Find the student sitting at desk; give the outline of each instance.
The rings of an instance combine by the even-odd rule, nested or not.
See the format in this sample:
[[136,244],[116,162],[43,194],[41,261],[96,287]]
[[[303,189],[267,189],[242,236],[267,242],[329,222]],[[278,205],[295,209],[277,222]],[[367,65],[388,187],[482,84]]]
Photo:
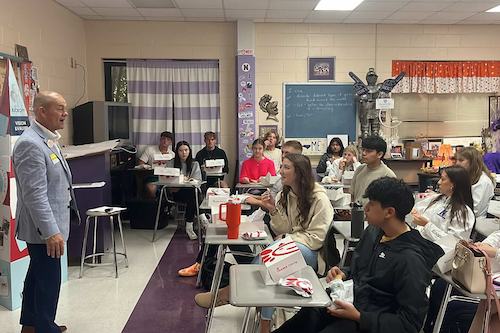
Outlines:
[[[268,191],[262,195],[262,200],[266,208],[271,214],[271,227],[277,235],[276,240],[289,236],[293,239],[304,257],[306,263],[321,274],[326,270],[325,264],[319,252],[323,245],[324,240],[333,217],[333,209],[323,187],[315,182],[309,158],[305,156],[296,154],[291,154],[284,157],[282,167],[280,171],[283,189],[277,196],[275,201]],[[275,308],[264,308],[262,312],[261,332],[270,332],[270,320]],[[209,308],[212,297],[212,292],[196,294],[195,301],[200,307]],[[229,296],[229,286],[220,290],[217,296],[216,306],[228,304]],[[258,256],[253,263],[260,264]]]
[[416,204],[411,213],[413,219],[413,223],[417,225],[416,229],[420,231],[423,237],[429,240],[434,241],[439,240],[449,234],[453,234],[457,239],[469,239],[475,220],[473,209],[473,202],[469,177],[467,172],[462,166],[452,166],[445,169],[438,183],[441,194],[436,194],[429,197]]
[[[225,164],[222,172],[226,174],[229,173],[229,165],[227,157],[225,151],[221,149],[216,146],[217,138],[216,133],[209,131],[204,134],[204,139],[206,146],[197,153],[195,158],[203,171],[205,168],[205,161],[213,159],[224,159]],[[229,186],[223,180],[225,176],[211,176],[207,175],[207,187],[211,187],[218,186],[220,181],[220,187],[228,188]]]
[[457,151],[456,156],[457,164],[465,168],[468,172],[472,186],[472,194],[474,205],[474,213],[476,217],[486,217],[490,201],[494,195],[494,189],[496,185],[495,180],[487,168],[483,160],[482,155],[478,150],[472,147],[466,147]]
[[336,160],[342,158],[343,154],[344,148],[343,144],[340,138],[335,137],[331,139],[327,152],[322,155],[316,169],[316,173],[325,173],[327,169],[327,161],[331,161],[329,162],[332,163]]
[[[161,133],[160,138],[160,144],[157,146],[151,146],[146,149],[141,156],[138,161],[138,165],[142,165],[147,164],[152,166],[154,162],[154,155],[159,154],[171,154],[172,156],[176,155],[171,151],[169,151],[169,147],[171,146],[173,137],[171,132],[166,131]],[[157,192],[157,186],[150,184],[158,181],[158,176],[150,176],[145,179],[145,182],[148,193],[151,197],[155,197]]]
[[[176,146],[176,155],[174,159],[173,167],[181,169],[181,174],[184,175],[184,180],[187,181],[192,179],[197,180],[201,180],[202,178],[200,167],[197,161],[192,158],[192,152],[189,144],[185,141],[179,141]],[[174,200],[177,201],[186,203],[186,233],[191,240],[197,239],[197,236],[193,229],[193,224],[196,204],[195,201],[195,197],[192,188],[186,188],[176,189],[174,188],[170,190],[172,191]]]
[[352,202],[359,202],[366,204],[369,200],[364,195],[367,188],[373,181],[379,178],[388,176],[389,177],[397,178],[394,172],[381,161],[386,152],[387,148],[386,142],[381,138],[377,136],[369,136],[363,140],[362,145],[363,150],[362,153],[362,163],[365,163],[358,167],[355,172],[351,183],[350,192],[352,195]]
[[358,160],[359,159],[358,154],[358,150],[356,146],[352,145],[346,147],[343,154],[343,158],[337,159],[331,163],[328,162],[327,173],[326,175],[332,178],[338,179],[340,181],[344,182],[343,176],[346,171],[356,171],[361,164]]
[[[487,253],[489,257],[496,261],[500,265],[500,231],[496,231],[489,236],[482,242],[476,243],[479,247]],[[487,300],[481,300],[479,304],[478,309],[469,330],[469,333],[481,333],[483,321],[485,317],[486,304]],[[496,306],[495,302],[492,299],[492,306],[490,324],[490,332],[500,332],[500,323],[498,315],[499,310]]]
[[431,279],[431,269],[443,253],[439,246],[422,238],[418,231],[412,230],[404,223],[405,216],[409,213],[414,203],[413,192],[403,181],[387,177],[373,181],[367,189],[365,195],[369,200],[364,209],[369,226],[365,230],[353,254],[351,266],[342,270],[335,266],[328,272],[327,281],[331,281],[340,275],[343,280],[352,279],[354,283],[354,305],[337,300],[334,301],[336,308],[305,308],[280,327],[275,333],[359,333],[385,333],[389,332],[406,333],[419,333],[429,304],[425,293]]
[[245,161],[243,162],[240,175],[240,183],[244,184],[259,183],[260,177],[265,176],[269,173],[273,176],[277,175],[276,174],[274,163],[263,155],[264,149],[264,143],[262,139],[257,139],[252,143],[253,156]]
[[263,138],[265,145],[264,156],[273,161],[275,167],[275,171],[277,175],[280,170],[282,162],[282,153],[281,149],[277,148],[276,146],[280,140],[279,136],[275,130],[272,130],[265,134]]

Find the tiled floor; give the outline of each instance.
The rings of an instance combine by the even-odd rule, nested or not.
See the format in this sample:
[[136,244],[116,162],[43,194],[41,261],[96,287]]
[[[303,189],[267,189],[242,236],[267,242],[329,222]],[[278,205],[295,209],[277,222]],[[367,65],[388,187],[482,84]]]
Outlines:
[[[69,267],[69,281],[62,286],[57,317],[57,323],[68,326],[68,333],[82,333],[97,332],[118,333],[122,331],[165,251],[176,229],[176,226],[170,226],[159,232],[159,237],[155,243],[151,243],[152,230],[131,230],[126,223],[124,229],[125,240],[129,257],[129,268],[119,267],[119,278],[115,280],[112,266],[92,268],[85,267],[83,279],[78,279],[79,267]],[[212,332],[239,332],[243,317],[244,309],[227,306],[216,308],[212,330]],[[19,318],[21,309],[12,312],[0,306],[0,333],[11,333],[20,332]],[[337,243],[341,251],[342,245],[338,239]],[[137,333],[147,332],[147,326],[144,329]],[[164,332],[169,332],[168,326]],[[193,253],[193,258],[197,255]]]

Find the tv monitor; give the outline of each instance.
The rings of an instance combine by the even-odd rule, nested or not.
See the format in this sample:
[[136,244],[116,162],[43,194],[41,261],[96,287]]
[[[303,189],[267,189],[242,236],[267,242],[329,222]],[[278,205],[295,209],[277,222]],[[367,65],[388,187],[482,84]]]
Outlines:
[[125,142],[132,142],[132,123],[131,104],[126,103],[95,101],[91,101],[78,106],[73,109],[73,144],[77,145],[93,143],[117,139],[121,139]]

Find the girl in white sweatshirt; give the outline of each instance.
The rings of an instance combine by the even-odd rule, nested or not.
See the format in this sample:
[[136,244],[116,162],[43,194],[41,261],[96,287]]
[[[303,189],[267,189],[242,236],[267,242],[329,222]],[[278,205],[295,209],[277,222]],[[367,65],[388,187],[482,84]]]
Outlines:
[[447,168],[443,171],[442,176],[438,183],[441,194],[435,194],[416,204],[411,213],[413,218],[413,223],[417,225],[416,229],[419,230],[423,237],[429,240],[434,241],[439,240],[449,234],[451,234],[460,239],[468,239],[474,225],[475,219],[473,211],[473,202],[470,183],[467,171],[462,166],[452,166]]
[[358,149],[353,144],[345,148],[342,158],[334,160],[333,162],[327,161],[327,176],[337,179],[341,181],[345,184],[350,184],[352,177],[344,180],[344,173],[350,171],[354,172],[361,164],[359,161]]
[[456,152],[457,164],[465,168],[468,172],[472,187],[472,193],[474,204],[474,212],[476,217],[486,217],[489,203],[494,194],[494,189],[496,185],[495,180],[484,163],[481,153],[473,147],[465,147]]

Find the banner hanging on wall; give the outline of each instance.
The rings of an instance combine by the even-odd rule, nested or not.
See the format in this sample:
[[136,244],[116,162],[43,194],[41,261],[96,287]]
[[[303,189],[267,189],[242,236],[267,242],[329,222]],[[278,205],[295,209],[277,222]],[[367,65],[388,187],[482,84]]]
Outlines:
[[242,163],[253,155],[251,145],[258,135],[256,135],[255,125],[256,121],[255,116],[255,96],[254,92],[255,80],[255,59],[253,55],[239,55],[237,58],[237,84],[238,122],[238,173],[241,168]]

